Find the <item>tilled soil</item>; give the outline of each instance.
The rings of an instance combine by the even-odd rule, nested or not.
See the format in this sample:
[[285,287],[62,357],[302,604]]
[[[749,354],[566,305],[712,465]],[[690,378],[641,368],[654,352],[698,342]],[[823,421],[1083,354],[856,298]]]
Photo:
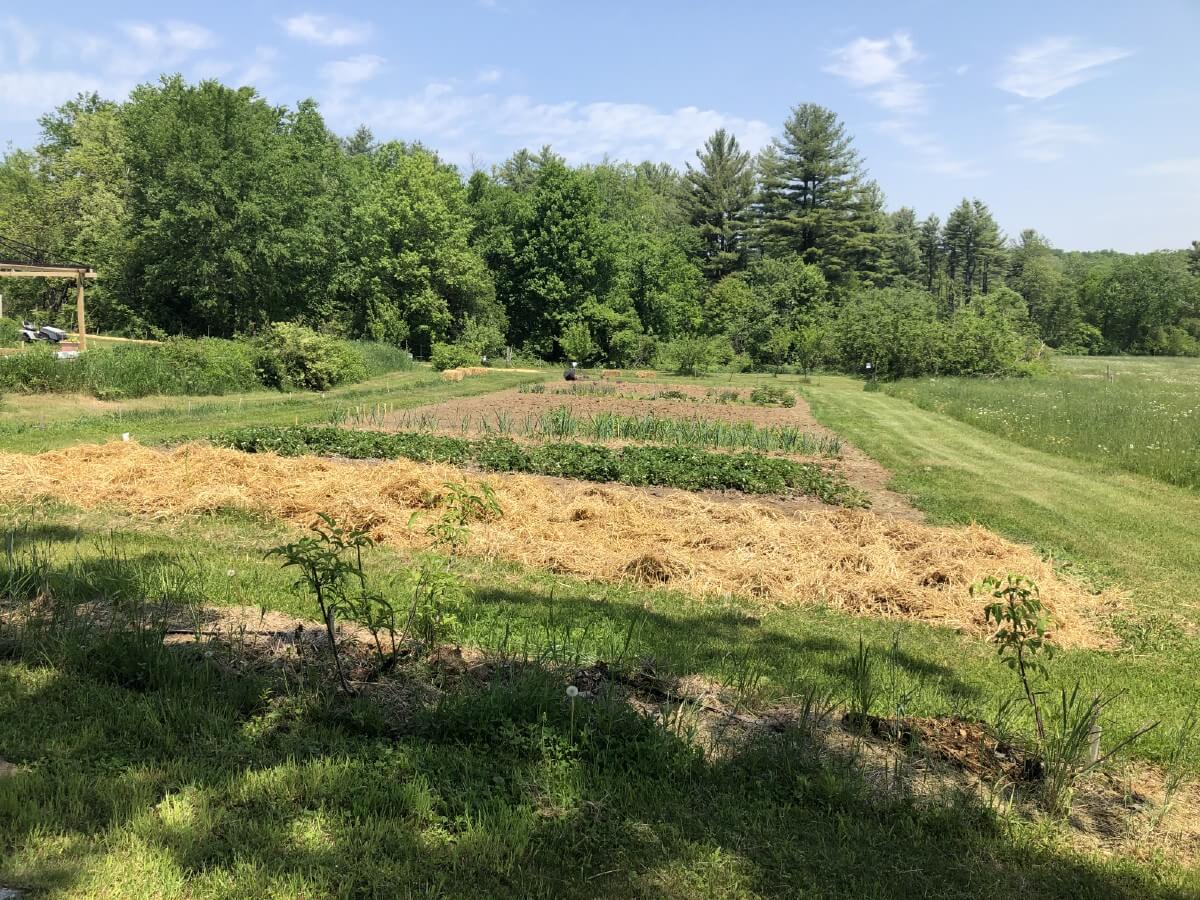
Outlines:
[[[368,429],[401,430],[436,417],[439,431],[458,433],[477,434],[483,433],[482,423],[495,424],[497,415],[506,415],[515,427],[566,405],[577,418],[606,413],[623,415],[749,423],[759,427],[788,426],[800,428],[816,437],[841,439],[841,457],[836,466],[851,485],[870,495],[873,512],[920,522],[925,517],[902,495],[887,488],[891,473],[870,457],[815,420],[806,402],[798,397],[795,407],[764,407],[745,402],[721,403],[706,397],[706,388],[688,385],[668,388],[657,384],[604,381],[603,386],[615,388],[613,394],[577,393],[562,386],[548,385],[545,393],[523,393],[516,389],[462,398],[394,413],[370,422],[353,423]],[[821,506],[819,501],[799,497],[772,503],[782,509]],[[685,393],[694,400],[653,398],[667,389]],[[749,397],[749,391],[741,390],[742,401]],[[731,495],[733,501],[745,498]],[[649,488],[650,493],[663,493]]]

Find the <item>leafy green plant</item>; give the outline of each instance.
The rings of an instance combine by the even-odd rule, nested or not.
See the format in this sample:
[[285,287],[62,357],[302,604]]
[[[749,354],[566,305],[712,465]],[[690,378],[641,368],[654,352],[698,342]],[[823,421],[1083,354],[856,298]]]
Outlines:
[[[435,546],[446,548],[449,552],[454,553],[465,543],[469,533],[469,523],[476,521],[488,521],[501,517],[503,513],[491,486],[482,482],[472,487],[466,483],[444,482],[447,492],[439,499],[438,504],[441,508],[441,514],[425,527],[425,533],[432,538]],[[413,514],[413,521],[420,516],[419,512]]]
[[606,482],[673,487],[689,490],[731,490],[759,494],[805,494],[835,505],[860,508],[869,505],[868,497],[847,483],[842,475],[816,464],[751,452],[719,453],[684,447],[628,446],[617,449],[599,445],[563,441],[524,447],[508,438],[492,437],[478,440],[410,432],[377,432],[326,427],[263,427],[230,431],[213,437],[214,443],[248,452],[273,452],[284,455],[314,454],[362,459],[387,459],[402,458],[459,465],[473,464],[491,471],[525,472]]
[[[353,693],[344,673],[336,632],[336,616],[349,606],[346,590],[346,579],[356,571],[362,578],[361,549],[372,542],[364,531],[342,528],[331,516],[321,513],[310,529],[312,533],[293,542],[273,548],[267,554],[283,557],[283,567],[296,567],[302,575],[295,583],[296,588],[307,587],[314,595],[326,628],[331,653],[341,687],[348,693]],[[347,551],[355,551],[357,569],[346,557]]]
[[298,388],[317,391],[324,391],[340,384],[363,380],[367,374],[366,360],[348,344],[295,323],[274,323],[257,340],[258,355],[256,363],[261,381],[268,386],[283,389]]
[[456,368],[481,365],[481,355],[472,348],[458,344],[442,343],[433,343],[430,356],[430,362],[433,368],[440,371]]
[[793,393],[781,387],[761,385],[752,390],[750,396],[751,402],[758,405],[771,406],[777,405],[789,408],[796,406],[796,399]]
[[411,636],[423,642],[426,647],[433,647],[453,634],[460,624],[458,616],[467,599],[462,582],[449,568],[445,560],[434,558],[424,560],[419,568],[411,572],[409,588],[412,599],[404,630],[405,639]]
[[590,330],[584,322],[575,322],[568,325],[563,331],[559,339],[560,346],[566,358],[570,361],[575,361],[585,365],[595,354],[597,349]]
[[971,587],[972,596],[985,594],[994,600],[985,606],[985,621],[997,627],[991,638],[1003,663],[1017,674],[1024,694],[1034,713],[1038,739],[1044,742],[1046,735],[1042,713],[1034,686],[1035,679],[1047,675],[1046,663],[1053,657],[1055,647],[1045,639],[1051,619],[1041,602],[1036,584],[1026,577],[1009,573],[1003,581],[991,575]]

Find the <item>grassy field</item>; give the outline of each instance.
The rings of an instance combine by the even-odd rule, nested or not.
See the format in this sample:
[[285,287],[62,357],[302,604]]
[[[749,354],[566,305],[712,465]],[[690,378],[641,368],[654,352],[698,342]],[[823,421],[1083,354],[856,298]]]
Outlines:
[[[524,677],[451,693],[436,714],[403,733],[319,686],[278,683],[254,669],[237,678],[184,654],[107,638],[32,646],[0,665],[0,756],[21,762],[21,775],[0,782],[0,815],[11,851],[0,865],[0,881],[80,897],[106,892],[116,896],[383,896],[398,882],[402,896],[708,896],[970,897],[991,889],[1049,897],[1183,897],[1196,883],[1171,865],[1088,858],[1064,849],[1054,827],[1009,822],[951,790],[931,805],[900,791],[883,793],[851,757],[798,735],[739,744],[714,759],[697,758],[684,729],[655,726],[597,702],[572,723],[561,684],[546,668],[652,657],[663,672],[705,674],[753,707],[815,687],[841,695],[858,638],[890,653],[885,705],[903,702],[911,714],[952,711],[987,716],[1010,678],[984,646],[947,631],[808,609],[751,614],[735,605],[702,607],[674,594],[583,583],[517,568],[462,561],[460,570],[474,590],[456,639],[544,664]],[[287,537],[282,528],[234,514],[190,522],[162,523],[64,508],[8,508],[3,513],[29,525],[11,538],[17,559],[46,558],[60,596],[169,598],[184,606],[204,600],[281,609],[312,617],[313,610],[264,550]],[[1061,658],[1062,673],[1092,677],[1104,669],[1136,685],[1151,680],[1143,655],[1113,658],[1081,651]],[[396,574],[409,562],[381,547],[368,560],[375,570]],[[575,730],[594,729],[595,743],[573,745]],[[1177,672],[1181,695],[1197,675]],[[12,561],[0,575],[11,585]],[[1148,687],[1135,703],[1152,703]]]
[[294,425],[336,421],[375,405],[385,403],[391,408],[400,409],[508,388],[544,378],[538,374],[501,371],[450,382],[425,367],[408,371],[396,372],[319,394],[259,391],[216,398],[149,397],[112,403],[75,395],[10,396],[0,399],[0,449],[33,453],[84,442],[101,442],[119,439],[124,432],[144,442],[205,437],[214,432],[247,425]]
[[951,378],[908,380],[887,387],[887,392],[924,408],[948,415],[1022,445],[1146,476],[1180,486],[1200,489],[1200,359],[1170,359],[1076,358],[1061,361],[1061,374],[1030,379],[973,379]]
[[[0,755],[19,767],[0,783],[0,883],[54,896],[873,897],[1190,897],[1200,890],[1198,875],[1157,853],[1105,856],[1074,850],[1063,825],[1006,815],[946,786],[898,786],[856,751],[799,729],[730,743],[719,753],[700,756],[690,736],[697,710],[666,697],[659,720],[601,696],[577,709],[563,697],[563,673],[601,659],[629,668],[651,658],[662,674],[701,676],[749,712],[813,692],[845,702],[859,639],[877,652],[881,712],[991,720],[1016,685],[986,645],[943,628],[845,615],[816,607],[768,609],[736,601],[701,604],[670,591],[590,583],[467,557],[451,565],[470,590],[453,636],[464,645],[523,661],[507,678],[450,684],[435,671],[412,674],[444,691],[442,701],[401,728],[368,704],[343,698],[322,681],[287,679],[259,666],[232,670],[211,659],[114,634],[59,629],[36,640],[0,640]],[[1053,662],[1054,682],[1126,691],[1106,718],[1112,736],[1156,717],[1165,722],[1133,751],[1139,760],[1165,761],[1200,680],[1200,648],[1179,623],[1200,621],[1200,498],[1190,490],[1027,448],[845,378],[770,379],[802,392],[822,421],[893,469],[897,484],[937,521],[978,522],[1045,550],[1088,579],[1118,582],[1133,592],[1118,627],[1127,644],[1121,651],[1062,652]],[[162,520],[9,497],[0,519],[18,524],[0,566],[0,590],[37,583],[70,602],[151,597],[192,608],[202,602],[260,607],[313,618],[315,610],[266,550],[290,538],[282,526],[237,512],[186,520]],[[258,394],[191,405],[150,400],[113,409],[8,407],[0,447],[28,452],[131,432],[146,440],[205,434],[236,425],[329,421],[331,410],[384,402],[401,408],[539,377],[509,373],[449,383],[403,372],[322,397]],[[368,563],[388,585],[405,576],[413,560],[380,546]]]

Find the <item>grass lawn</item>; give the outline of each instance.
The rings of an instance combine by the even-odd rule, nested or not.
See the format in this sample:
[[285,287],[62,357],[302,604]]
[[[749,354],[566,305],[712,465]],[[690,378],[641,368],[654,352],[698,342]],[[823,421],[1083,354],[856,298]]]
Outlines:
[[0,398],[0,449],[34,453],[80,443],[116,440],[125,432],[144,442],[180,438],[203,438],[214,432],[245,425],[286,425],[324,423],[363,409],[386,404],[389,409],[403,409],[458,397],[491,392],[543,379],[544,375],[500,370],[454,382],[443,380],[438,372],[422,367],[411,370],[391,373],[319,394],[305,392],[285,393],[263,390],[211,398],[162,397],[158,396],[109,403],[77,395],[14,395]]
[[[231,677],[207,660],[116,635],[86,642],[65,638],[37,645],[0,641],[0,756],[19,767],[0,783],[0,883],[54,896],[859,897],[1191,897],[1200,891],[1198,875],[1158,858],[1100,858],[1071,851],[1058,826],[1011,819],[951,793],[927,803],[884,791],[841,752],[791,731],[701,759],[678,727],[668,728],[601,698],[572,714],[559,677],[535,665],[527,674],[448,692],[440,705],[400,727],[319,684],[281,683],[262,670]],[[896,471],[897,485],[939,521],[980,523],[1047,550],[1090,577],[1116,580],[1132,590],[1122,652],[1073,651],[1054,658],[1054,682],[1126,690],[1106,720],[1113,736],[1155,717],[1172,727],[1181,721],[1200,681],[1200,648],[1169,616],[1196,620],[1200,504],[1194,492],[1022,447],[847,379],[823,377],[799,386],[822,421]],[[768,610],[741,603],[697,603],[674,593],[588,583],[466,558],[455,565],[471,590],[455,635],[464,644],[557,666],[652,658],[661,672],[705,675],[753,707],[815,689],[846,698],[849,663],[860,638],[880,653],[881,712],[990,718],[1016,685],[987,646],[947,630],[806,608]],[[40,557],[54,594],[77,599],[145,597],[258,606],[316,617],[266,549],[288,538],[281,526],[234,512],[185,521],[152,521],[119,513],[11,497],[0,519],[20,524],[0,562],[0,591]],[[142,417],[132,428],[103,413],[66,409],[40,426],[0,428],[0,447],[30,451],[132,431],[144,439],[205,434],[233,425],[327,421],[337,405],[396,403],[399,408],[540,377],[497,374],[446,384],[419,372],[397,374],[320,397],[258,394],[181,406],[178,399],[119,412]],[[367,564],[386,583],[412,564],[399,553],[376,547]],[[1150,734],[1134,753],[1161,761],[1171,749],[1168,728]]]
[[1062,361],[1058,374],[1028,378],[984,379],[954,378],[910,379],[886,386],[885,391],[924,408],[943,413],[1028,447],[1092,462],[1112,471],[1125,471],[1200,490],[1200,360],[1075,358]]
[[[284,688],[257,673],[231,679],[196,659],[112,640],[17,652],[0,665],[0,756],[21,765],[19,774],[0,781],[0,819],[8,847],[0,881],[75,896],[392,896],[677,896],[975,896],[992,889],[1049,897],[1186,896],[1190,876],[1170,866],[1093,861],[1059,847],[1054,828],[1011,824],[952,793],[931,806],[879,795],[845,759],[793,740],[754,742],[715,759],[700,760],[678,733],[594,703],[573,726],[559,679],[535,675],[458,694],[400,734],[324,689]],[[896,642],[885,703],[903,696],[909,712],[985,714],[1010,681],[985,647],[944,630],[809,610],[749,611],[734,605],[701,606],[674,594],[583,583],[510,567],[464,560],[461,571],[475,590],[457,635],[464,643],[558,664],[653,657],[663,671],[706,674],[744,696],[747,707],[815,685],[841,693],[858,637],[881,650]],[[287,536],[278,526],[231,513],[189,522],[152,524],[132,517],[45,506],[38,512],[9,507],[3,514],[29,523],[11,538],[17,560],[34,547],[51,556],[56,593],[256,604],[313,616],[312,606],[288,589],[292,578],[262,551]],[[1135,682],[1144,660],[1078,652],[1062,657],[1063,672],[1081,673],[1114,662]],[[380,547],[368,559],[373,571],[396,574],[408,561]],[[594,743],[572,745],[574,730],[594,729]]]
[[830,377],[802,390],[817,417],[896,473],[894,484],[939,523],[963,523],[975,521],[1011,538],[1035,545],[1085,576],[1116,582],[1133,592],[1132,609],[1140,614],[1172,613],[1200,623],[1200,493],[1146,477],[1117,471],[1102,465],[1029,448],[883,392],[865,392],[860,381]]

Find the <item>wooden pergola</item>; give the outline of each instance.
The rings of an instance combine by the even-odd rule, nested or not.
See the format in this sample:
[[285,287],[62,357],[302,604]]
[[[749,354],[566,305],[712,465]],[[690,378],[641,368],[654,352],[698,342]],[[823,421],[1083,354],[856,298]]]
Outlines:
[[71,261],[54,261],[39,249],[0,235],[0,278],[66,278],[75,282],[76,288],[77,325],[79,349],[86,351],[85,284],[87,280],[97,278],[95,271],[88,265]]

